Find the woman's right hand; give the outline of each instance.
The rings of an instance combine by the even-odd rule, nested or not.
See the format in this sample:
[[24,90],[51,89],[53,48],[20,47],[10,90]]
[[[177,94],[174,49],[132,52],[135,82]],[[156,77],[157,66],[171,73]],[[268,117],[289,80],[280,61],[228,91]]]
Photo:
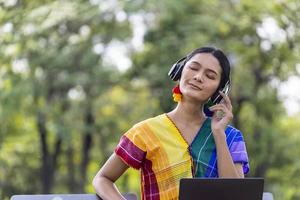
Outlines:
[[120,199],[125,200],[125,199],[118,190],[114,183],[128,168],[129,166],[126,164],[114,153],[110,157],[98,172],[94,178],[93,181],[93,186],[97,194],[104,200],[122,200]]

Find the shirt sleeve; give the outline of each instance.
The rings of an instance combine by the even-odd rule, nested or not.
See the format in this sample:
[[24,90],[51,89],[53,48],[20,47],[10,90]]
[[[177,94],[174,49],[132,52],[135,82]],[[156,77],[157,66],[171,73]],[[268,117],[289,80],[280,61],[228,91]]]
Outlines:
[[229,148],[232,158],[234,163],[241,163],[243,167],[243,170],[244,174],[248,174],[250,169],[249,166],[249,161],[247,152],[246,147],[242,133],[238,130],[236,128],[233,132],[233,137],[230,143]]
[[115,154],[119,156],[127,165],[136,169],[140,169],[144,162],[146,155],[146,146],[144,141],[143,140],[142,133],[137,126],[134,126],[122,136],[116,148],[115,149]]

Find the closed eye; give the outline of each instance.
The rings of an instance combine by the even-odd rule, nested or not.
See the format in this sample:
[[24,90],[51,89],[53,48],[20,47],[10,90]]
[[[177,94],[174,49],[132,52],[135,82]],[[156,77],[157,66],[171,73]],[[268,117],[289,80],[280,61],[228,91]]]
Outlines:
[[190,69],[195,71],[198,70],[198,66],[193,65],[189,65],[189,67]]
[[210,79],[215,80],[216,79],[216,75],[212,73],[207,73],[206,76]]

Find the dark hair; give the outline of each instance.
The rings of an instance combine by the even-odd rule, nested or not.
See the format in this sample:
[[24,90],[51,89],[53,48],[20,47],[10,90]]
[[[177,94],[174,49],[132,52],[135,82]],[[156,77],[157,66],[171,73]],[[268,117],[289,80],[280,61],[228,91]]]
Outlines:
[[209,53],[213,55],[218,61],[222,69],[221,80],[219,86],[217,90],[218,91],[222,88],[224,88],[227,82],[228,83],[230,80],[230,64],[228,59],[221,49],[220,51],[220,49],[213,47],[202,47],[194,50],[186,56],[185,63],[183,64],[186,64],[191,58],[197,54],[202,53]]

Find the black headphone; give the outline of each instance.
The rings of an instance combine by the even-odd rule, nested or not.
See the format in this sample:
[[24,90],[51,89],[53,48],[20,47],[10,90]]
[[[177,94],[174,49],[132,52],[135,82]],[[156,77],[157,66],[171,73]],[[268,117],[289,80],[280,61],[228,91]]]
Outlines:
[[[171,68],[168,73],[168,75],[173,81],[177,81],[180,79],[182,71],[187,61],[188,56],[185,56],[177,61]],[[219,91],[222,91],[227,96],[230,90],[230,77],[223,87],[219,87],[216,92],[215,92],[207,103],[208,106],[211,106],[220,103],[221,99],[222,101],[222,97],[219,93]]]
[[187,57],[184,57],[180,59],[174,64],[173,65],[169,72],[168,71],[168,76],[174,81],[178,81],[180,79],[183,68],[184,67],[186,63]]

